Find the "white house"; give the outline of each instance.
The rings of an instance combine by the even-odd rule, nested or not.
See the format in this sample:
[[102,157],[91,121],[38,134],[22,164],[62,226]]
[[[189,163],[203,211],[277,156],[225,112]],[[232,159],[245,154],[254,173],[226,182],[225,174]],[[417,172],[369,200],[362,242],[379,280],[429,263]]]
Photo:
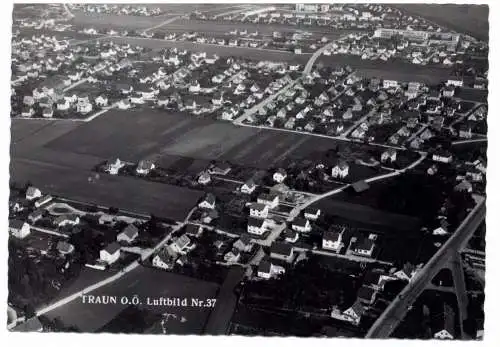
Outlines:
[[273,175],[273,180],[278,183],[282,183],[285,179],[287,176],[287,174],[285,170],[281,168],[280,167]]
[[250,206],[250,215],[251,217],[262,218],[267,218],[269,210],[269,209],[268,205],[260,203],[252,203]]
[[118,157],[114,162],[108,162],[105,166],[105,171],[112,175],[117,175],[120,169],[125,166],[125,162],[124,164]]
[[114,263],[119,259],[120,255],[120,251],[121,247],[119,243],[115,242],[114,242],[110,244],[105,248],[101,250],[100,251],[100,260],[110,265]]
[[138,165],[136,169],[136,173],[140,175],[146,175],[148,174],[156,167],[154,163],[150,160],[141,160],[138,164]]
[[58,227],[63,227],[69,225],[75,225],[79,223],[81,221],[80,220],[79,216],[75,214],[70,214],[72,215],[63,215],[59,216],[54,220],[54,224]]
[[344,178],[348,175],[349,171],[349,165],[344,161],[340,161],[332,168],[331,175],[332,177],[337,178]]
[[362,256],[371,257],[373,253],[375,245],[375,243],[373,239],[365,238],[363,238],[359,240],[355,238],[352,242],[353,244],[352,250],[354,254]]
[[64,111],[68,110],[71,106],[71,103],[66,99],[61,99],[61,100],[57,102],[57,110]]
[[212,193],[208,193],[205,197],[198,205],[198,207],[208,209],[214,209],[215,207],[216,198],[215,197]]
[[308,219],[301,218],[297,218],[292,222],[291,229],[298,232],[307,232],[311,231],[312,228],[310,223]]
[[172,256],[167,252],[166,248],[163,248],[152,260],[152,265],[155,267],[162,269],[169,270],[173,268],[174,262]]
[[328,231],[323,234],[322,243],[322,248],[328,250],[334,251],[335,252],[339,252],[341,249],[343,245],[342,240],[343,230],[341,231]]
[[33,200],[41,197],[42,193],[41,192],[38,188],[31,186],[27,188],[26,195],[26,199],[29,200]]
[[38,208],[47,203],[51,201],[52,200],[52,196],[48,195],[44,195],[46,196],[40,198],[36,201],[35,202],[35,207]]
[[74,251],[75,247],[72,244],[65,241],[59,241],[57,244],[56,248],[61,255],[65,255],[70,254]]
[[395,149],[391,148],[382,153],[381,157],[381,161],[384,162],[388,162],[392,163],[395,161],[396,161],[397,156],[397,152]]
[[130,224],[125,227],[123,231],[117,235],[117,241],[120,242],[130,243],[134,241],[138,236],[139,232],[138,228],[134,225]]
[[23,221],[16,219],[13,219],[9,220],[9,231],[11,235],[15,237],[20,239],[24,238],[30,234],[30,228],[29,224]]
[[259,278],[268,279],[284,273],[285,269],[281,266],[276,265],[271,263],[271,262],[264,260],[262,261],[261,261],[257,270],[257,275]]
[[224,261],[228,262],[229,263],[234,263],[238,262],[241,257],[241,254],[239,250],[235,248],[233,248],[233,249],[224,255]]
[[433,161],[445,163],[450,163],[452,160],[452,155],[450,152],[446,151],[437,151],[437,152],[433,154],[432,159]]
[[317,208],[307,208],[304,212],[304,216],[306,219],[314,221],[318,219],[321,213],[321,210]]
[[262,194],[257,198],[257,202],[262,204],[266,204],[270,209],[276,208],[278,206],[279,202],[279,196],[276,194],[273,193],[269,194]]
[[352,306],[342,312],[337,309],[336,308],[332,310],[331,317],[337,319],[341,320],[346,321],[354,325],[359,325],[361,318],[365,310],[363,306],[360,301],[356,300]]
[[383,88],[387,89],[391,88],[395,88],[399,86],[399,82],[395,80],[390,80],[387,79],[383,80]]
[[199,175],[198,179],[198,183],[204,185],[209,184],[207,183],[211,182],[211,177],[209,173],[205,171],[204,171]]
[[86,114],[92,111],[92,105],[90,102],[88,97],[84,97],[82,98],[78,98],[77,105],[77,112],[81,113],[82,114]]
[[171,248],[176,252],[182,254],[186,253],[187,249],[191,248],[191,241],[189,237],[183,233],[176,241],[171,244]]
[[247,227],[247,232],[250,234],[257,235],[259,236],[264,234],[266,230],[266,221],[263,219],[258,219],[253,217],[249,217]]
[[255,182],[251,179],[249,179],[240,187],[240,191],[245,194],[251,194],[255,191],[256,187],[256,186]]
[[109,105],[108,104],[108,99],[107,97],[103,95],[99,95],[95,100],[96,105],[102,107]]

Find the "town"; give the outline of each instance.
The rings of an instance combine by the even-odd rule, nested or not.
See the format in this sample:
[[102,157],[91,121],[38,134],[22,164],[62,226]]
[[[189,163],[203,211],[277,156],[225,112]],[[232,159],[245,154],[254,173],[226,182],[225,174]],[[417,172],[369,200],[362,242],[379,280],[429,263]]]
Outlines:
[[[488,69],[487,17],[477,5],[478,18],[486,23],[486,32],[442,19],[424,7],[373,3],[333,5],[197,4],[59,4],[15,5],[13,20],[11,98],[11,169],[9,209],[9,330],[22,331],[119,332],[157,334],[225,334],[279,336],[379,337],[481,340],[484,328],[485,229]],[[165,304],[166,298],[189,304]]]

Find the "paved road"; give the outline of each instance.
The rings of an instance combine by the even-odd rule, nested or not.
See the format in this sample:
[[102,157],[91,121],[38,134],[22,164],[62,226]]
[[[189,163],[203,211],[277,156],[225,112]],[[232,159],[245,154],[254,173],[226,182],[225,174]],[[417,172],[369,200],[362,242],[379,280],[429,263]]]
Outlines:
[[488,141],[487,138],[482,138],[480,139],[475,139],[461,140],[452,142],[452,145],[457,145],[469,143],[482,142],[486,142]]
[[412,280],[392,302],[372,326],[365,337],[370,338],[389,338],[394,330],[405,316],[409,308],[425,289],[428,284],[458,250],[463,249],[477,228],[484,219],[486,211],[485,198],[479,197],[475,207],[444,245],[440,248],[421,270],[415,276]]

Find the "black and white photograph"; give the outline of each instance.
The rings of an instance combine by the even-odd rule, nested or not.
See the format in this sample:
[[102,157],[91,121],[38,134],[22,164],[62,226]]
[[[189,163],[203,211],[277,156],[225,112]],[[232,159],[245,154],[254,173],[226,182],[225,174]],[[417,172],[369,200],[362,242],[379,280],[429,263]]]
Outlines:
[[[487,175],[490,8],[485,3],[228,3],[14,3],[11,8],[10,59],[10,110],[3,113],[10,133],[8,185],[8,234],[6,245],[7,333],[117,333],[147,335],[202,335],[325,338],[389,339],[482,340],[485,335],[486,180]],[[488,223],[489,233],[499,231]],[[499,293],[488,289],[488,297]]]

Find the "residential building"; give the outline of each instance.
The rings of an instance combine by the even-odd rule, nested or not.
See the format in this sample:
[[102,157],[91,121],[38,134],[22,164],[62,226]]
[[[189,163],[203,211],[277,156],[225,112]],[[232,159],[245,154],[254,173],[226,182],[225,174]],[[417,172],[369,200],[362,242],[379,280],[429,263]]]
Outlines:
[[155,267],[166,270],[169,270],[173,268],[175,262],[175,258],[170,254],[168,252],[167,248],[163,248],[152,260],[152,265]]
[[248,235],[244,234],[233,244],[233,247],[241,252],[250,252],[253,247],[253,244],[251,243],[251,239]]
[[384,151],[381,156],[381,162],[385,162],[384,163],[388,162],[392,163],[396,161],[397,156],[397,152],[395,149],[391,148],[389,149]]
[[208,209],[214,209],[215,207],[216,198],[215,197],[212,193],[208,193],[204,198],[198,205],[198,207]]
[[348,175],[349,171],[349,166],[347,162],[342,160],[343,161],[340,161],[332,168],[331,175],[334,178],[344,178]]
[[270,254],[271,258],[272,258],[288,262],[291,262],[293,258],[293,248],[290,244],[276,241],[271,245],[270,252]]
[[73,226],[79,223],[80,219],[78,215],[74,214],[69,214],[67,215],[61,215],[54,219],[54,225],[58,227],[63,227],[69,225],[73,225]]
[[318,208],[306,208],[304,212],[304,216],[307,220],[316,221],[319,217],[321,213],[321,210]]
[[17,238],[23,239],[24,238],[30,234],[30,228],[29,224],[21,220],[17,219],[13,219],[9,220],[9,233],[13,236]]
[[262,194],[258,196],[257,201],[259,203],[267,205],[269,208],[270,209],[276,208],[279,204],[279,198],[278,194],[272,193],[268,194]]
[[376,293],[378,292],[372,287],[368,287],[370,286],[363,285],[358,291],[358,300],[362,303],[369,305],[372,305],[375,301]]
[[115,242],[114,242],[105,247],[104,249],[100,250],[100,260],[110,265],[114,263],[119,259],[120,255],[120,251],[121,247],[119,243]]
[[65,255],[73,253],[73,252],[75,248],[72,244],[65,241],[59,241],[57,244],[56,248],[61,255]]
[[156,166],[155,165],[153,161],[149,160],[141,160],[138,164],[137,168],[136,169],[136,173],[140,175],[145,175],[149,174],[151,170],[155,169]]
[[344,228],[340,231],[328,231],[323,234],[322,243],[322,248],[326,250],[330,250],[338,253],[342,248],[343,246],[342,240]]
[[286,229],[284,233],[285,241],[289,243],[295,243],[299,238],[299,233],[295,231],[288,229]]
[[257,186],[256,186],[255,182],[251,179],[249,179],[240,187],[240,191],[245,194],[252,194],[255,190]]
[[250,206],[250,215],[251,217],[262,218],[267,218],[269,210],[269,206],[265,204],[261,203],[252,203]]
[[191,241],[189,237],[185,234],[184,234],[179,237],[171,244],[171,248],[177,253],[184,254],[191,248]]
[[435,303],[436,307],[431,310],[432,317],[431,322],[431,330],[432,334],[435,339],[441,339],[446,340],[455,338],[455,312],[453,308],[445,302],[441,301]]
[[282,183],[286,179],[287,175],[286,171],[284,169],[280,168],[273,174],[273,180],[278,183]]
[[51,201],[52,201],[52,196],[48,195],[46,195],[36,200],[34,204],[36,208],[38,208],[47,203]]
[[259,265],[257,271],[257,275],[259,278],[268,279],[272,278],[284,273],[285,269],[281,266],[276,265],[267,260],[262,260]]
[[260,236],[264,234],[266,230],[266,222],[264,219],[260,219],[253,217],[249,217],[248,219],[247,232],[254,235]]
[[229,263],[234,263],[238,262],[241,257],[241,254],[239,250],[235,248],[233,248],[233,249],[224,255],[224,261],[228,262]]
[[200,225],[188,224],[187,226],[186,224],[185,231],[186,235],[190,237],[200,237],[204,230],[202,226]]
[[311,225],[308,219],[301,218],[297,218],[292,222],[291,226],[292,230],[303,233],[311,231],[312,229]]
[[117,235],[117,240],[118,242],[131,243],[137,238],[139,234],[139,230],[138,229],[135,225],[131,224],[130,224],[125,227],[123,231]]
[[26,199],[29,200],[33,200],[41,197],[41,192],[38,188],[31,186],[27,188],[26,195]]
[[352,244],[352,250],[354,254],[361,256],[371,257],[373,253],[375,246],[375,241],[371,239],[363,237],[359,238],[360,239],[355,238],[355,240],[351,240]]

